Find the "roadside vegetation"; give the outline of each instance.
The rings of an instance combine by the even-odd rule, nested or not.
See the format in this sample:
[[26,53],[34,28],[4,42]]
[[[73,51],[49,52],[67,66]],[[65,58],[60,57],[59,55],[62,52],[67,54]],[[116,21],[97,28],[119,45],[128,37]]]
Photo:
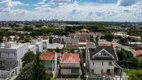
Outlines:
[[142,60],[139,60],[135,57],[133,55],[130,51],[127,51],[123,49],[118,49],[120,50],[116,50],[119,60],[117,63],[123,68],[124,68],[124,70],[128,75],[128,79],[131,80],[142,80]]

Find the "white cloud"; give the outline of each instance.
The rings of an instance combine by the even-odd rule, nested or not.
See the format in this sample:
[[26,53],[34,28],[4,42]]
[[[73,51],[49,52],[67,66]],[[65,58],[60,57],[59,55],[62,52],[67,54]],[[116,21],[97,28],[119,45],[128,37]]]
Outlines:
[[70,2],[72,0],[50,0],[53,2],[59,3]]
[[80,4],[79,2],[75,1],[75,2],[71,4],[67,3],[63,5],[64,4],[62,4],[57,7],[52,8],[51,5],[55,5],[56,4],[51,2],[49,3],[41,4],[35,7],[35,11],[29,11],[22,9],[14,10],[10,10],[10,12],[2,12],[1,11],[0,16],[3,16],[0,19],[3,20],[22,20],[43,19],[51,20],[51,19],[68,20],[90,21],[94,20],[92,21],[142,21],[142,18],[140,18],[140,16],[142,17],[142,1],[140,3],[140,1],[131,6],[120,6],[116,4],[107,4],[89,3],[90,4],[86,3]]
[[46,4],[46,0],[42,0],[42,1],[37,3],[37,4],[42,5],[42,4]]
[[19,1],[6,0],[2,0],[0,3],[0,11],[8,11],[12,8],[16,6],[28,6],[28,4],[25,4]]
[[118,0],[118,5],[123,6],[130,6],[138,2],[139,1],[141,0]]

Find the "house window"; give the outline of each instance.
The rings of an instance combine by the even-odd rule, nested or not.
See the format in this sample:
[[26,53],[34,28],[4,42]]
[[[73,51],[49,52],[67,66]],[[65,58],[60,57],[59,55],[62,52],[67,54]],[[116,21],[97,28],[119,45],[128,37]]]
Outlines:
[[94,67],[94,63],[93,61],[93,65]]
[[71,69],[71,73],[79,73],[79,69]]
[[103,69],[101,69],[101,73],[103,73]]
[[112,62],[110,60],[109,65],[109,66],[113,66]]
[[101,54],[103,56],[110,56],[104,51],[102,51]]
[[93,73],[94,71],[92,68],[91,72]]
[[102,67],[104,63],[102,61]]

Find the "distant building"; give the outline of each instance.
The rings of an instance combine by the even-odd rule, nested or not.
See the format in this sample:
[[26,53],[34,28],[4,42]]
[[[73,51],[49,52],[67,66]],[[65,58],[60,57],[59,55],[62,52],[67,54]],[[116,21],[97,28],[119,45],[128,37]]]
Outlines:
[[72,34],[72,33],[67,36],[73,38],[80,40],[78,41],[79,49],[85,49],[86,47],[86,45],[89,41],[90,43],[90,38],[92,37],[94,41],[95,34],[93,33],[95,32],[90,32],[89,30],[84,28],[84,29],[79,30],[79,31],[74,34]]
[[79,52],[79,48],[78,44],[66,44],[65,47],[66,48],[70,50],[71,52],[75,53]]
[[62,36],[64,37],[59,36],[58,37],[54,37],[53,39],[53,43],[68,44],[78,44],[79,40],[74,38],[68,37]]
[[111,33],[115,36],[119,36],[124,37],[128,37],[129,35],[128,36],[126,32],[113,32],[115,33]]
[[132,47],[142,47],[142,42],[128,42],[128,45]]
[[113,45],[113,47],[115,47],[119,46],[119,44],[115,42],[103,41],[99,41],[98,44],[100,45],[104,45],[109,46]]
[[55,43],[51,43],[53,44],[48,44],[47,49],[49,51],[56,50],[57,48],[60,49],[61,49],[65,46],[63,44]]
[[139,36],[128,36],[129,38],[133,38],[139,40],[141,40],[141,37]]
[[134,56],[142,55],[142,50],[136,50],[135,52],[134,50],[134,54],[133,52]]

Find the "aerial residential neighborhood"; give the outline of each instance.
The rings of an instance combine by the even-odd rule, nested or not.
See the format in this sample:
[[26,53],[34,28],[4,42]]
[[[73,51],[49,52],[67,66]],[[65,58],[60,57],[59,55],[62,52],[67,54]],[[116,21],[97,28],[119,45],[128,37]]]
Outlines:
[[142,0],[0,0],[0,80],[142,80]]
[[[80,29],[75,32],[70,32],[69,34],[65,35],[52,35],[48,36],[42,35],[38,35],[34,37],[33,36],[28,34],[30,38],[27,38],[27,35],[24,35],[25,39],[21,40],[20,37],[22,36],[14,36],[9,38],[9,36],[4,36],[1,42],[0,53],[0,59],[1,63],[0,68],[0,77],[1,79],[10,80],[10,79],[19,80],[21,80],[17,78],[21,78],[25,76],[23,71],[22,70],[32,63],[37,64],[33,62],[35,60],[33,56],[37,56],[39,61],[40,61],[39,64],[42,64],[43,70],[48,76],[49,77],[45,80],[51,79],[62,80],[70,79],[68,80],[129,80],[129,76],[127,70],[128,69],[134,69],[133,67],[139,68],[140,63],[139,62],[134,64],[131,61],[128,67],[127,62],[128,61],[123,61],[129,57],[123,57],[124,54],[130,56],[134,59],[131,60],[137,60],[135,59],[141,60],[141,56],[142,52],[141,49],[134,49],[139,47],[141,47],[140,40],[140,38],[132,38],[132,36],[129,40],[131,41],[120,41],[123,40],[116,37],[128,38],[129,36],[126,32],[108,33],[104,34],[104,32],[100,32],[96,31],[96,32],[91,31],[84,26],[84,28],[80,27]],[[26,71],[24,72],[28,74],[29,72]],[[113,38],[109,36],[114,36]],[[133,42],[136,41],[135,40],[140,42]],[[128,36],[124,36],[124,34],[126,35]],[[65,29],[68,28],[67,26]],[[30,67],[29,70],[27,71],[30,71]]]

